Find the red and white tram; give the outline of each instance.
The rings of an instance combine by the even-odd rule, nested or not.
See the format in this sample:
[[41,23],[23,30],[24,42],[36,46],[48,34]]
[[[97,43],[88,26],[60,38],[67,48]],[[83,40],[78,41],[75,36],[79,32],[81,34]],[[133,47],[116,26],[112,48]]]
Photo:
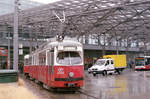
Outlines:
[[33,78],[41,82],[45,85],[52,88],[73,88],[77,89],[83,86],[84,67],[83,64],[83,49],[82,44],[76,41],[68,40],[65,40],[61,41],[56,41],[48,43],[43,46],[42,46],[31,54],[24,57],[25,61],[24,69],[24,73],[32,78]]
[[8,50],[4,48],[0,48],[0,69],[8,69]]
[[[28,62],[31,62],[32,59],[31,58],[29,55],[26,55],[24,56],[24,74],[25,76],[29,76],[29,67],[32,64]],[[29,58],[30,58],[30,59]],[[30,60],[30,61],[29,60]]]
[[135,69],[138,70],[150,70],[150,56],[143,56],[141,57],[137,57],[135,60]]

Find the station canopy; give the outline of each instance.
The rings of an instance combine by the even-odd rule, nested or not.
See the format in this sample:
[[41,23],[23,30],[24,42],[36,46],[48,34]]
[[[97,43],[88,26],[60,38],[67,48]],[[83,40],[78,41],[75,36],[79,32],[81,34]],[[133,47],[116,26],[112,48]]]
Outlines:
[[[60,0],[60,1],[37,7],[26,10],[19,10],[19,28],[24,32],[28,30],[29,30],[33,31],[30,33],[36,33],[36,35],[40,36],[49,37],[53,37],[61,32],[65,35],[73,36],[77,36],[80,37],[80,36],[92,34],[93,35],[109,35],[110,39],[117,36],[120,39],[130,39],[135,40],[139,42],[143,42],[148,43],[150,40],[150,35],[149,31],[150,27],[150,1],[148,0]],[[0,17],[0,25],[6,25],[9,27],[13,27],[13,13],[5,15],[1,16]],[[63,19],[65,15],[65,21],[62,25],[59,19],[59,18],[63,20]]]

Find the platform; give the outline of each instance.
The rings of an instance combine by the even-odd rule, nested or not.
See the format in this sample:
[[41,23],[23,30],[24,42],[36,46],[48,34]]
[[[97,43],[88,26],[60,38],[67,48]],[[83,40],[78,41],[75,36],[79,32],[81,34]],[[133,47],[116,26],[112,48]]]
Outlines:
[[18,71],[14,70],[0,70],[0,83],[4,83],[17,82],[18,80]]

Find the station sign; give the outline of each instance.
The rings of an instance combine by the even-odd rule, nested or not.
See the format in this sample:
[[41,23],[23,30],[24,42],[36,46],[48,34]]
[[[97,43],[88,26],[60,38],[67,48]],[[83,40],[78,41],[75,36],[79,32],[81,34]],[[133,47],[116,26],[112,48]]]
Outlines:
[[23,55],[23,49],[19,49],[19,55]]
[[0,50],[0,55],[3,56],[7,56],[7,54],[8,54],[6,50]]
[[19,44],[19,48],[23,48],[23,44]]

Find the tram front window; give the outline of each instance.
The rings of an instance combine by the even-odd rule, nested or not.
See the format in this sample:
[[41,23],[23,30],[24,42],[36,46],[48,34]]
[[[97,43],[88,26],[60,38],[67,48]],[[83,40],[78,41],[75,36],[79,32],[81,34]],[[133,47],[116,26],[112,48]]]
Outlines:
[[144,59],[136,59],[135,63],[137,67],[138,66],[144,66]]
[[65,52],[59,52],[57,57],[57,61],[59,64],[68,65],[72,65],[81,64],[82,62],[82,60],[78,52],[67,51]]

